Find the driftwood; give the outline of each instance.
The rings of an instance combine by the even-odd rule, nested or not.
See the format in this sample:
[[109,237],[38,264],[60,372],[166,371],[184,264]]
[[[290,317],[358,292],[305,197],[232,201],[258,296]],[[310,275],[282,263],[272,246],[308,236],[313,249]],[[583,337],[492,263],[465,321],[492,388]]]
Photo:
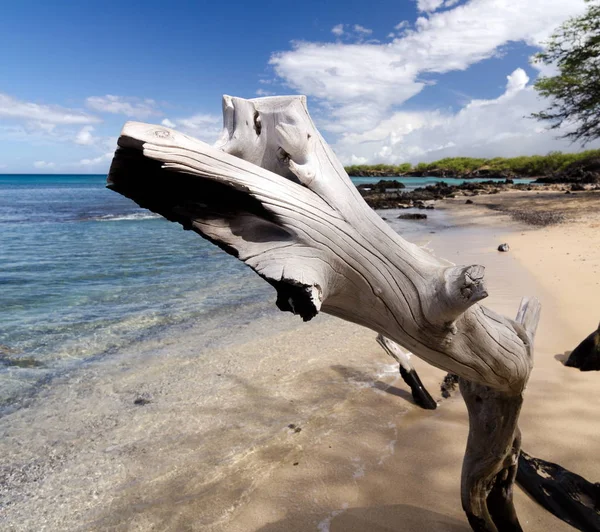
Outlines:
[[592,483],[580,476],[565,469],[557,464],[532,457],[522,451],[518,465],[517,482],[541,505],[556,516],[579,530],[587,532],[600,532],[600,483]]
[[382,347],[386,353],[399,363],[399,370],[402,377],[406,384],[411,388],[411,392],[415,403],[423,408],[432,410],[437,408],[437,404],[422,383],[419,376],[411,362],[409,353],[402,350],[399,345],[380,334],[377,337],[377,341]]
[[193,230],[244,262],[277,290],[277,306],[309,320],[322,311],[373,329],[433,365],[460,376],[470,413],[470,434],[463,470],[463,505],[475,530],[519,530],[512,504],[513,460],[519,444],[517,421],[522,394],[532,367],[532,343],[539,306],[535,301],[527,301],[515,322],[477,304],[487,296],[482,265],[455,266],[400,238],[365,202],[311,121],[304,97],[281,97],[247,100],[225,96],[223,102],[225,132],[215,147],[165,127],[131,122],[124,125],[109,175],[108,186],[187,229]]
[[578,368],[582,371],[600,371],[600,324],[598,329],[592,333],[575,348],[565,363],[565,366]]

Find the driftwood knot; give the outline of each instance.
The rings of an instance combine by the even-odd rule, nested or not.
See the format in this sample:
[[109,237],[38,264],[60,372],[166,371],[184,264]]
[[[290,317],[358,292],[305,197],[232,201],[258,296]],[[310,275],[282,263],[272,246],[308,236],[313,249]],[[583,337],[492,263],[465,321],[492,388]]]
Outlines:
[[154,135],[158,138],[164,139],[169,137],[170,136],[170,132],[167,130],[161,129],[154,131]]

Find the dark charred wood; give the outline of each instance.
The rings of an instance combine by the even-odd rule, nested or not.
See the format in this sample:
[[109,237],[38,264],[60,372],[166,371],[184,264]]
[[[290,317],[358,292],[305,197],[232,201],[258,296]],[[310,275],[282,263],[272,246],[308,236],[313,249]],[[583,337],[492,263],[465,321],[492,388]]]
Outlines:
[[404,381],[411,388],[412,396],[416,404],[425,409],[429,409],[433,410],[437,408],[437,403],[428,392],[422,383],[416,371],[413,369],[409,371],[400,366],[400,373]]
[[600,371],[600,324],[599,328],[580,343],[570,355],[565,364],[566,366],[578,368],[582,371]]
[[518,466],[517,481],[521,487],[543,507],[557,517],[579,530],[586,532],[600,532],[600,484],[590,482],[578,475],[569,471],[557,464],[534,458],[521,450]]

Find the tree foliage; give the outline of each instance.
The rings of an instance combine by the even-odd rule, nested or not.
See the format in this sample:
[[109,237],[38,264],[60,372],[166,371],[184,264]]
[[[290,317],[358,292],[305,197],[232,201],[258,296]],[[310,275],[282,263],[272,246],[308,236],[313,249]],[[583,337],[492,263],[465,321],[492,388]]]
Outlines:
[[558,73],[553,76],[542,76],[536,81],[534,86],[542,96],[549,98],[550,104],[547,109],[531,116],[548,123],[553,130],[567,125],[567,132],[561,137],[586,143],[600,137],[600,0],[586,0],[589,4],[585,14],[570,19],[561,25],[546,44],[546,50],[536,55],[536,62],[558,68]]
[[520,177],[533,177],[548,176],[562,171],[574,162],[600,158],[600,150],[589,150],[578,153],[551,152],[546,155],[520,156],[509,158],[498,157],[490,159],[466,157],[445,158],[440,160],[428,163],[421,162],[413,166],[409,163],[404,163],[398,166],[382,164],[372,165],[355,165],[346,167],[347,173],[351,176],[369,175],[382,176],[389,176],[443,174],[449,177],[477,176]]

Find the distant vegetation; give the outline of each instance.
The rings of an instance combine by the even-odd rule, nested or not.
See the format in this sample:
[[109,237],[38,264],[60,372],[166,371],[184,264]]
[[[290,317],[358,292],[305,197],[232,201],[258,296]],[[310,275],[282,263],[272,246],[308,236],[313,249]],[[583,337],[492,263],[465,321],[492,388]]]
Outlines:
[[600,150],[590,150],[578,153],[572,153],[552,152],[547,155],[523,156],[511,158],[495,158],[491,159],[462,157],[447,158],[429,163],[419,163],[413,166],[409,162],[397,166],[381,164],[371,165],[354,165],[346,167],[347,173],[351,176],[391,176],[408,175],[450,177],[454,176],[461,177],[530,177],[551,176],[565,171],[569,165],[586,160],[595,160],[600,159]]

